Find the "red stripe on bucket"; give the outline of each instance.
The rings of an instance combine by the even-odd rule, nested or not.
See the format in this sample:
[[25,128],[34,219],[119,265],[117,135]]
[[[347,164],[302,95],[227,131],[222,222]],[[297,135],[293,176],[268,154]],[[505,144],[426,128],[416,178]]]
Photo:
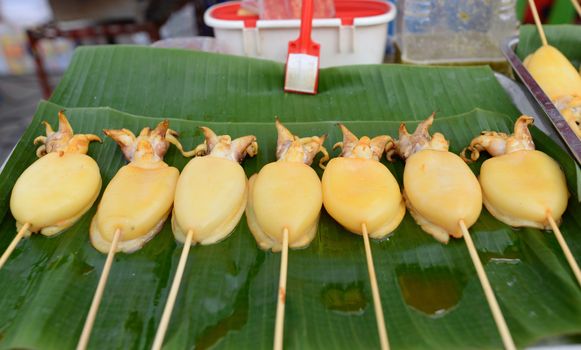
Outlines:
[[[372,0],[335,0],[336,12],[335,18],[341,19],[341,25],[353,25],[356,18],[379,16],[392,11],[392,6],[387,2]],[[258,19],[260,18],[256,15],[242,16],[238,14],[240,7],[240,2],[234,1],[218,6],[211,11],[211,16],[219,20],[236,21],[244,21],[244,28],[255,28]]]

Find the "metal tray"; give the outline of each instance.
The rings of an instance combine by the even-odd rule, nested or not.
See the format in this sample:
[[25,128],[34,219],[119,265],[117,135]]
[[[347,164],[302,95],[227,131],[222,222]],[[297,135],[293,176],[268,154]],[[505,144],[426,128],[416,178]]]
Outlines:
[[516,54],[514,49],[518,44],[519,40],[517,36],[513,36],[503,41],[501,49],[507,59],[513,70],[527,88],[543,111],[554,128],[566,146],[566,148],[579,165],[581,165],[581,140],[574,132],[556,107],[527,70],[520,59]]

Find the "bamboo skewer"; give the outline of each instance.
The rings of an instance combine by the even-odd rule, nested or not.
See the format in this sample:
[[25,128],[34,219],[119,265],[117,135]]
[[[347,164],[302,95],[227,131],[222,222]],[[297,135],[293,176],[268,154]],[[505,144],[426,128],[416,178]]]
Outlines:
[[581,286],[581,271],[578,264],[575,259],[559,228],[554,220],[551,215],[547,215],[547,218],[553,231],[562,250],[574,274],[579,285]]
[[578,1],[579,0],[571,0],[571,2],[577,13],[580,18],[581,16],[581,6]]
[[22,238],[27,230],[31,226],[30,223],[25,223],[18,232],[16,236],[13,239],[10,244],[0,258],[0,269],[1,269],[12,253],[16,247],[19,242]]
[[287,269],[288,271],[288,247],[289,233],[287,228],[285,227],[283,231],[283,238],[281,256],[281,261],[279,282],[277,307],[275,329],[274,346],[274,350],[282,350],[283,346],[284,326],[284,320],[286,297]]
[[[541,41],[543,46],[547,46],[548,44],[544,30],[542,26],[540,18],[534,0],[528,0],[529,6],[531,9],[535,23],[536,26],[540,36]],[[574,1],[576,0],[571,0]]]
[[163,342],[169,323],[178,293],[179,289],[189,254],[193,237],[193,230],[189,230],[187,234],[175,275],[171,287],[157,332],[153,343],[152,350],[157,350],[161,349]]
[[95,320],[106,285],[117,247],[121,234],[121,229],[116,229],[107,257],[106,261],[93,298],[89,312],[87,316],[79,342],[77,346],[77,350],[85,350],[87,347],[91,332],[93,328]]
[[498,303],[479,257],[471,236],[463,220],[460,220],[459,222],[467,247],[476,270],[487,300],[503,342],[505,349],[510,350],[515,350],[516,348],[510,332]]
[[364,242],[368,270],[374,303],[374,308],[380,341],[381,349],[384,350],[389,350],[389,345],[386,327],[384,318],[383,309],[381,303],[375,270],[371,250],[366,223],[362,223],[362,234]]

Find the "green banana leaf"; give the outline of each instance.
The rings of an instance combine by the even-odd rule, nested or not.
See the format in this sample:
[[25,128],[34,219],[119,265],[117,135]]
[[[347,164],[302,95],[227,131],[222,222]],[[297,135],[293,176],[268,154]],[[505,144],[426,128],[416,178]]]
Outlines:
[[[544,25],[543,27],[549,44],[560,50],[573,64],[578,69],[581,64],[581,25]],[[519,43],[516,51],[518,56],[523,60],[530,54],[537,50],[541,45],[541,40],[535,25],[524,25],[520,27],[519,39]]]
[[[463,240],[454,240],[444,246],[422,232],[407,213],[405,219],[390,238],[371,242],[391,345],[395,349],[501,348],[502,344]],[[193,246],[165,343],[166,349],[205,348],[267,349],[272,348],[280,255],[259,250],[243,219],[229,238],[213,246]],[[0,348],[72,349],[78,340],[105,258],[90,246],[87,232],[95,207],[73,227],[53,239],[36,235],[23,241],[0,273]],[[379,344],[361,236],[348,233],[325,213],[321,217],[318,235],[308,248],[290,251],[285,328],[285,347],[311,349],[379,348]],[[496,220],[484,209],[481,216],[471,230],[482,260],[517,345],[522,347],[549,336],[581,332],[581,293],[552,233],[532,229],[513,229]],[[151,346],[181,250],[174,240],[170,226],[167,222],[162,231],[139,252],[116,256],[89,346],[93,349],[147,349]],[[0,249],[4,249],[16,232],[8,205],[10,190],[20,173],[35,160],[32,140],[44,131],[40,123],[44,119],[55,125],[57,112],[64,107],[43,101],[0,177]],[[273,122],[213,122],[170,119],[171,127],[180,132],[180,138],[187,149],[203,141],[197,126],[206,125],[218,132],[234,135],[256,134],[260,145],[259,155],[242,163],[248,176],[275,159],[276,134]],[[460,115],[437,118],[433,131],[443,132],[451,141],[452,151],[457,152],[482,130],[511,131],[513,119],[503,114],[476,109]],[[65,108],[71,123],[78,133],[99,133],[102,128],[128,128],[136,131],[143,127],[155,125],[160,119],[134,116],[108,108]],[[89,153],[99,164],[105,185],[125,162],[114,141],[107,138],[103,144],[91,144]],[[561,228],[575,255],[581,255],[581,205],[573,194]],[[286,126],[299,135],[328,134],[327,148],[342,138],[334,120],[308,122],[288,122]],[[576,186],[573,161],[540,131],[533,127],[533,134],[538,148],[559,161],[565,171],[570,189]],[[352,121],[345,124],[359,135],[396,134],[399,121]],[[172,147],[165,158],[166,162],[181,169],[188,161]],[[403,163],[386,164],[401,184]],[[476,173],[480,163],[470,165]]]
[[319,75],[319,94],[313,96],[283,93],[284,65],[277,62],[178,50],[115,46],[111,47],[88,47],[77,50],[70,67],[51,97],[51,102],[68,107],[109,107],[137,115],[195,120],[243,122],[252,121],[272,122],[273,116],[278,115],[285,121],[366,120],[421,120],[436,110],[439,116],[448,116],[467,112],[477,107],[514,116],[519,114],[488,67],[442,68],[395,65],[371,65],[321,69]]

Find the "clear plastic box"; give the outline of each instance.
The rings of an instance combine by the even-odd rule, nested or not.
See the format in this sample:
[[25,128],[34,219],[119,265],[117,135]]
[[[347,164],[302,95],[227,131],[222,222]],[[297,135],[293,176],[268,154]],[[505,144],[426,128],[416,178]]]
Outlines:
[[516,0],[398,0],[399,15],[397,21],[397,42],[400,49],[402,61],[408,63],[421,64],[488,63],[505,61],[500,49],[500,43],[503,39],[516,33],[517,23],[515,11]]

